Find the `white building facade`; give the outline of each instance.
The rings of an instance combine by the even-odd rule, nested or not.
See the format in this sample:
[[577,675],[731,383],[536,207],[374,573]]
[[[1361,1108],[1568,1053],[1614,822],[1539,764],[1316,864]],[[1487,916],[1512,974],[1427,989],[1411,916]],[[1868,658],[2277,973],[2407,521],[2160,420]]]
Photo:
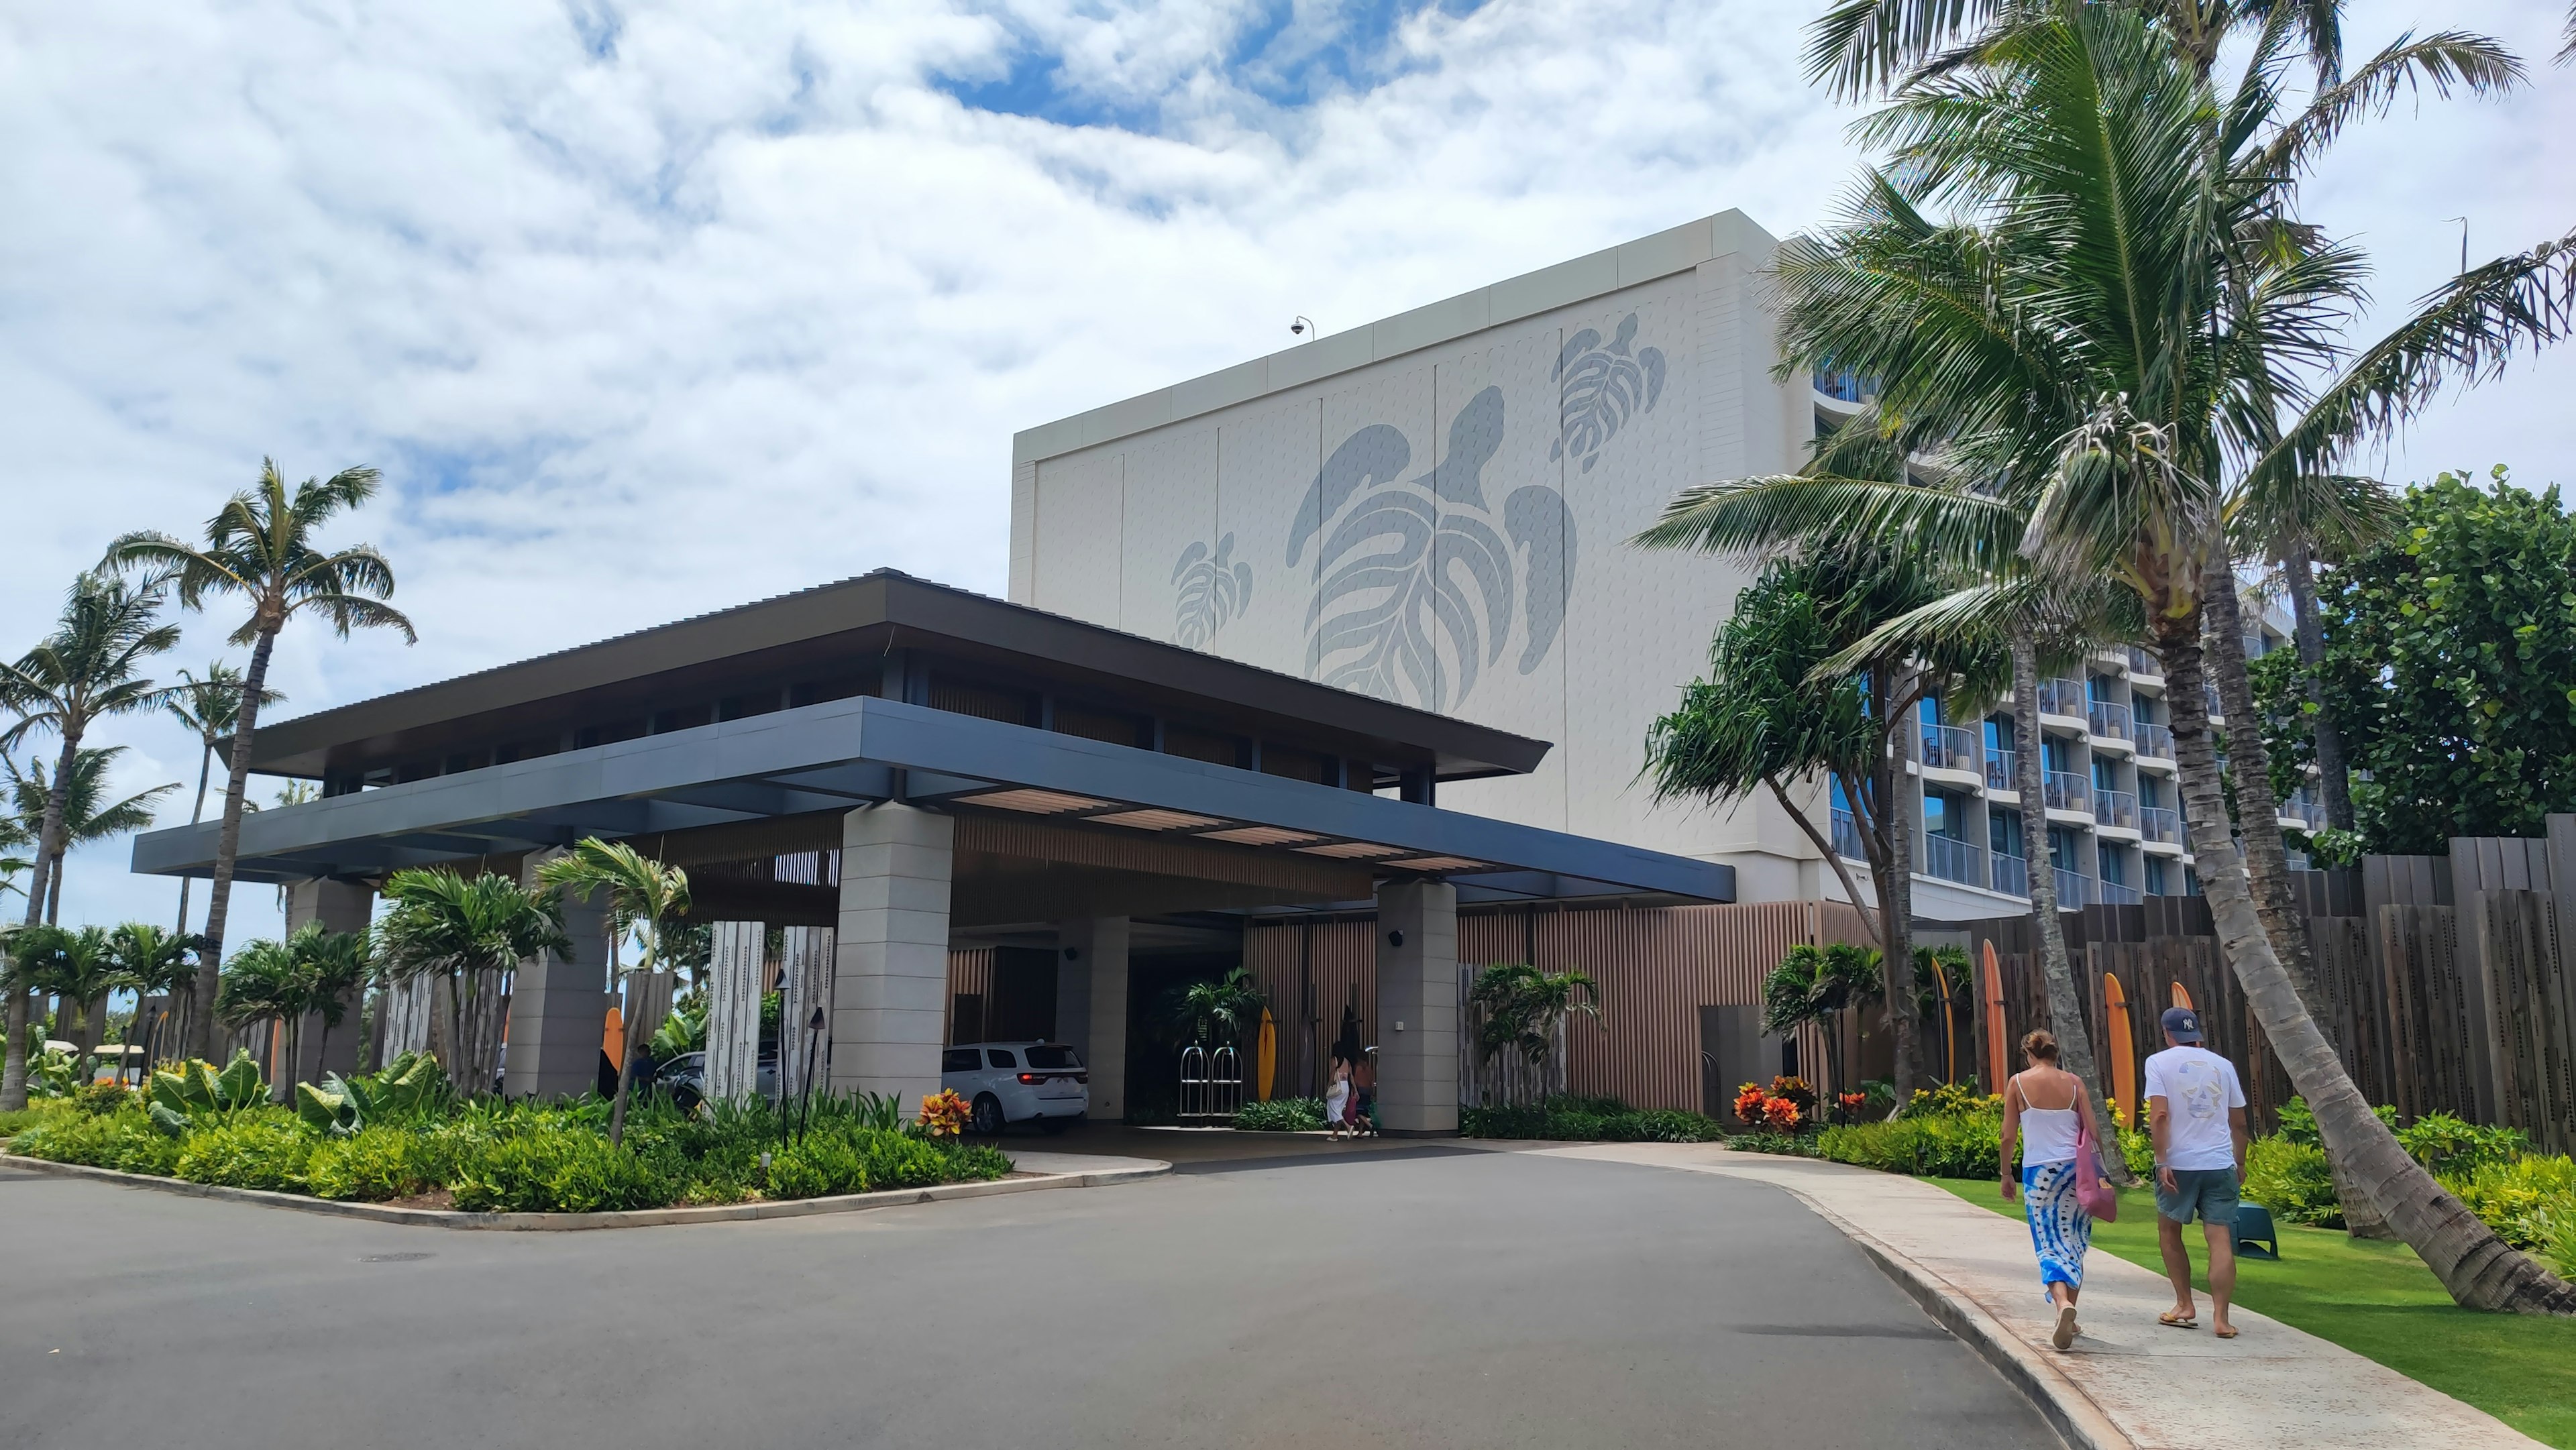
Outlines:
[[[1742,563],[1630,545],[1679,490],[1697,482],[1795,469],[1812,438],[1857,407],[1863,386],[1848,378],[1774,378],[1777,350],[1762,279],[1776,241],[1741,212],[1731,211],[1018,434],[1013,445],[1011,600],[1559,743],[1534,776],[1443,785],[1440,805],[1733,865],[1742,901],[1837,898],[1842,892],[1803,833],[1767,798],[1729,808],[1653,804],[1639,776],[1647,728],[1706,667],[1710,638],[1751,576]],[[2151,657],[2121,651],[2050,691],[2051,808],[2068,904],[2185,887],[2171,760]],[[1929,716],[1914,749],[1925,794],[1917,913],[1969,920],[2024,910],[2021,838],[2007,775],[2010,724]],[[1810,804],[1820,826],[1834,811],[1820,789]]]

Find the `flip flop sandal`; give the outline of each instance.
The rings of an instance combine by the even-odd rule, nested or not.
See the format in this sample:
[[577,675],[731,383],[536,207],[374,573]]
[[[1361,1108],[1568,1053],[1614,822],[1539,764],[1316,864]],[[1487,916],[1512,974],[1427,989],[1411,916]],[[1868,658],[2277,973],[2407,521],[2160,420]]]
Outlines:
[[2231,1340],[2238,1337],[2239,1331],[2231,1326],[2224,1328],[2217,1328],[2213,1331],[2216,1337],[2223,1340]]
[[2196,1315],[2177,1315],[2170,1311],[2158,1315],[2158,1323],[2166,1327],[2193,1330],[2197,1328]]
[[2060,1306],[2051,1339],[2052,1347],[2062,1352],[2069,1348],[2077,1334],[2075,1306]]

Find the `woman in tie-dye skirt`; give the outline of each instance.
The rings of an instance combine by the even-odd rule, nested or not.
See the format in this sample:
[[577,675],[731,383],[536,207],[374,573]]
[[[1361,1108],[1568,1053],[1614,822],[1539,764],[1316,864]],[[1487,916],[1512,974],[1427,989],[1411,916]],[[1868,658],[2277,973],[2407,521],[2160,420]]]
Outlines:
[[2082,1081],[2058,1067],[2059,1048],[2050,1032],[2034,1030],[2022,1040],[2029,1067],[2006,1083],[2000,1145],[2001,1193],[2007,1203],[2019,1196],[2024,1206],[2045,1292],[2057,1315],[2051,1343],[2061,1351],[2069,1347],[2077,1334],[2076,1310],[2092,1223],[2076,1195],[2078,1126],[2089,1109]]

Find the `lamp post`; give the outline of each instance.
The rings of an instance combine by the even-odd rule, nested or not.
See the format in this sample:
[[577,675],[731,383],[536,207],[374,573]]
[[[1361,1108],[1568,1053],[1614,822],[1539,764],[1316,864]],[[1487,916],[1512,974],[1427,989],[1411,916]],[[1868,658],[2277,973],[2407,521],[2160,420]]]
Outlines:
[[815,1057],[820,1034],[826,1024],[825,1013],[818,1002],[808,1021],[808,1043],[802,1080],[802,1099],[796,1137],[799,1142],[810,1118],[810,1105],[813,1092]]

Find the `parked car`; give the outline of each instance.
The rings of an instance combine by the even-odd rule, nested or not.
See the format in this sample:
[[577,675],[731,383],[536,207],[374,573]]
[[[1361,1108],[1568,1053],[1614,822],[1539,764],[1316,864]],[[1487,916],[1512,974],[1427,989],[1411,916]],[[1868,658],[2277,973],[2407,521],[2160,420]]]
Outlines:
[[1044,1132],[1059,1132],[1088,1112],[1088,1071],[1073,1048],[1059,1043],[1018,1041],[965,1044],[944,1050],[941,1086],[966,1098],[972,1107],[971,1130],[982,1135],[998,1134],[1008,1122],[1034,1121]]
[[[705,1075],[705,1053],[701,1050],[681,1054],[660,1065],[652,1076],[651,1087],[669,1093],[683,1110],[693,1109],[704,1097]],[[764,1055],[759,1059],[756,1071],[755,1090],[761,1097],[774,1098],[778,1090],[777,1062],[774,1055]]]

